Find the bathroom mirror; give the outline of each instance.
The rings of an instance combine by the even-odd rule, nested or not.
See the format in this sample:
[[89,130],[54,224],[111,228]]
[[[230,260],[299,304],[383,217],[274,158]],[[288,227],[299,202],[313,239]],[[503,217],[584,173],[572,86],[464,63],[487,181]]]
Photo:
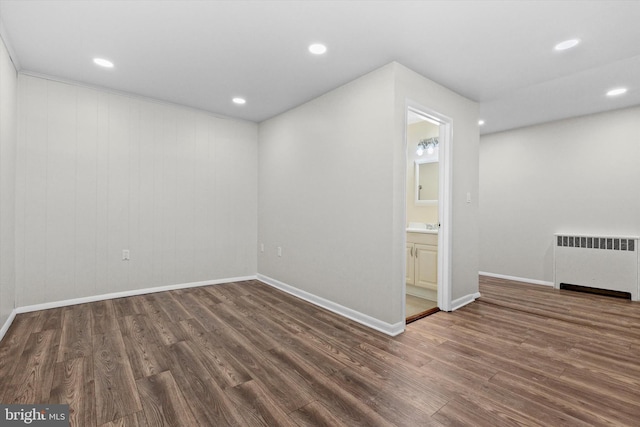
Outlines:
[[438,159],[421,159],[415,161],[415,205],[422,206],[437,205],[438,200],[439,186],[438,182],[439,174]]

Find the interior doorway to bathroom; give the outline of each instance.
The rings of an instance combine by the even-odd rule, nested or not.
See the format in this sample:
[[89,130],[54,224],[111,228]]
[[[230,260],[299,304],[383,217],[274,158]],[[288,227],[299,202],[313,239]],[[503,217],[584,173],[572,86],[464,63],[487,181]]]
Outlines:
[[407,324],[441,310],[447,310],[450,304],[450,287],[448,260],[448,222],[449,208],[448,187],[450,183],[449,145],[451,125],[447,118],[426,109],[409,106],[407,110],[405,136],[407,148],[406,242],[406,261],[404,295],[405,299],[405,317]]

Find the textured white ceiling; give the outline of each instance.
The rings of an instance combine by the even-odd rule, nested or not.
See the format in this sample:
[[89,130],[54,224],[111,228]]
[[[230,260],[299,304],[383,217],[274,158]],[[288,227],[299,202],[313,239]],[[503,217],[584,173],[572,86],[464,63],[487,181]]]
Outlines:
[[[480,104],[485,133],[563,118],[640,104],[640,1],[204,1],[48,1],[0,0],[1,31],[21,71],[81,82],[191,106],[219,114],[259,122],[305,102],[391,61],[396,61]],[[560,53],[552,50],[557,42],[577,37],[583,41],[576,49]],[[314,41],[327,44],[328,54],[318,57],[307,53],[307,46]],[[608,88],[627,85],[629,93],[611,100],[603,95]],[[99,69],[91,61],[97,55],[114,61],[114,70]],[[230,102],[233,96],[244,96],[248,102],[241,107]]]

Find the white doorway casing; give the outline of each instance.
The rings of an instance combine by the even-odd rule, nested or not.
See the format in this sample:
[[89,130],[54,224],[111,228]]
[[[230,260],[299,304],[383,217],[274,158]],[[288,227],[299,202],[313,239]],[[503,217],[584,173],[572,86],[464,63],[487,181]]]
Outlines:
[[[437,270],[438,284],[437,303],[439,308],[444,311],[452,311],[452,296],[451,287],[452,283],[450,263],[451,257],[451,226],[452,222],[451,211],[452,155],[452,119],[413,101],[407,99],[405,111],[405,124],[410,111],[426,117],[435,122],[439,123],[439,176],[438,219],[439,223],[438,240],[438,255]],[[405,125],[404,138],[405,150],[409,150],[407,134],[407,126]],[[404,244],[406,246],[406,229],[402,229]],[[406,295],[406,284],[403,280],[402,295]],[[406,317],[406,304],[403,304],[403,317]],[[406,218],[407,205],[405,200],[404,206]],[[404,264],[406,270],[406,258]]]

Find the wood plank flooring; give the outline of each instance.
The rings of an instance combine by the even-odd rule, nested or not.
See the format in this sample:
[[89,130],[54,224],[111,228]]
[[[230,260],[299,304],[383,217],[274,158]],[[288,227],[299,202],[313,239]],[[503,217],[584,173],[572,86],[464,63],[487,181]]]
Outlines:
[[18,315],[0,345],[0,402],[5,403],[69,403],[72,426],[445,426],[613,426],[636,426],[640,424],[640,303],[481,277],[481,299],[455,312],[439,312],[408,325],[405,333],[393,339],[255,281],[239,282],[97,302]]

